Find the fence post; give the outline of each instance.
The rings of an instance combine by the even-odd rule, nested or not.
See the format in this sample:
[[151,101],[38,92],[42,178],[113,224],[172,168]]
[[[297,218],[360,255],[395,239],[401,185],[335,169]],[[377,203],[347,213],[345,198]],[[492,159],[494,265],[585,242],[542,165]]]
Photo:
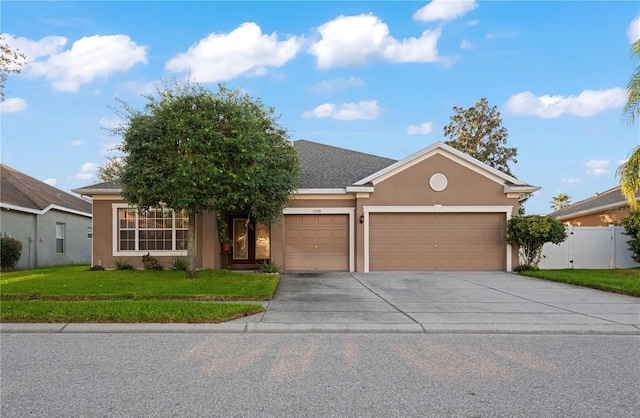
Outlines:
[[614,269],[616,268],[615,261],[616,254],[615,241],[615,225],[611,224],[610,223],[609,228],[611,232],[610,238],[611,240],[611,246],[610,269]]
[[568,232],[568,240],[569,260],[570,268],[574,270],[574,240],[573,242],[574,234],[574,226],[572,225],[567,226]]

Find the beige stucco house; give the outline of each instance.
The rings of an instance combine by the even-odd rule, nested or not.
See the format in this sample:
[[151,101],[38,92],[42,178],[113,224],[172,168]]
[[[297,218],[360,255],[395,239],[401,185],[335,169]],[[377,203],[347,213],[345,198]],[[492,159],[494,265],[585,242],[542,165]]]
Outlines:
[[[505,241],[507,220],[518,213],[519,195],[540,189],[501,172],[441,142],[436,143],[399,161],[299,139],[293,143],[300,156],[302,172],[297,189],[278,222],[272,225],[254,225],[243,213],[227,212],[228,235],[234,243],[229,251],[221,251],[214,213],[205,213],[197,218],[197,265],[201,268],[255,268],[259,262],[270,259],[288,271],[358,271],[511,270],[517,260],[516,251]],[[168,209],[158,209],[145,214],[128,205],[119,195],[119,186],[114,183],[102,183],[73,191],[93,198],[93,229],[94,233],[92,263],[112,268],[114,258],[122,257],[140,268],[142,254],[150,253],[166,266],[174,257],[186,255],[186,223],[184,218]]]
[[[567,225],[580,226],[608,226],[614,224],[620,224],[621,219],[629,216],[630,212],[630,207],[621,191],[621,187],[618,186],[601,193],[597,193],[593,196],[551,213],[550,216],[554,217]],[[640,190],[636,193],[636,197],[640,199]]]

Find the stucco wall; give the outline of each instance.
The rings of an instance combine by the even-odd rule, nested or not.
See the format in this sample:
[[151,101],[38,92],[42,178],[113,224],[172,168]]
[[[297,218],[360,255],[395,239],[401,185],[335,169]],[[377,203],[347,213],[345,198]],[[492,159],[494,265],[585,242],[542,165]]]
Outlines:
[[[441,155],[434,155],[429,158],[420,162],[389,178],[375,184],[375,191],[370,194],[363,194],[357,199],[356,210],[356,271],[364,271],[364,225],[357,221],[364,212],[363,206],[431,206],[435,205],[450,206],[512,206],[511,216],[517,215],[518,207],[518,199],[506,197],[503,185],[488,178]],[[444,174],[447,179],[447,186],[443,191],[437,192],[430,187],[429,180],[436,173]],[[511,259],[513,266],[517,265],[517,252],[514,248]]]
[[562,220],[563,223],[575,226],[608,226],[611,224],[620,224],[621,219],[629,216],[630,210],[628,206],[626,207],[616,208],[588,215],[576,217],[569,220]]
[[[100,200],[94,199],[93,203],[94,219],[99,220],[94,225],[94,238],[92,253],[92,264],[110,268],[114,268],[114,259],[119,258],[137,268],[143,268],[142,257],[147,251],[141,251],[124,255],[114,254],[113,248],[114,234],[113,216],[114,204],[126,203],[120,199],[112,199]],[[197,247],[196,264],[197,268],[216,269],[221,267],[220,258],[220,245],[218,239],[216,218],[214,214],[208,212],[197,217]],[[176,254],[168,252],[166,256],[152,255],[163,267],[169,268]]]
[[[91,231],[92,220],[88,217],[55,210],[51,210],[42,215],[38,215],[11,210],[12,211],[2,210],[1,228],[2,235],[7,234],[21,241],[23,245],[22,254],[17,267],[22,269],[56,265],[75,264],[89,264],[91,260],[91,247],[92,239],[87,236]],[[56,251],[56,223],[65,223],[64,252],[59,255]]]

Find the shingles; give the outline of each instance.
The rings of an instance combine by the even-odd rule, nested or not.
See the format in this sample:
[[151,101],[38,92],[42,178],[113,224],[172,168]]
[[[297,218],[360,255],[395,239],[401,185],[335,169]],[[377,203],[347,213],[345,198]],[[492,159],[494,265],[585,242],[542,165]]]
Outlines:
[[[326,145],[305,140],[298,140],[293,142],[295,148],[300,158],[301,175],[298,180],[298,188],[305,189],[344,188],[368,176],[389,166],[398,161],[391,159],[337,147]],[[77,193],[84,194],[83,190],[92,193],[98,190],[119,190],[120,186],[114,182],[105,182],[73,190]]]
[[305,140],[298,140],[293,142],[300,158],[301,175],[298,180],[298,188],[344,188],[396,162],[396,160],[317,143]]
[[[626,203],[625,199],[621,192],[621,186],[616,187],[588,198],[556,211],[549,215],[558,218],[565,218],[579,213],[613,205],[617,205],[624,206]],[[636,193],[636,197],[640,198],[640,190]]]
[[28,209],[39,210],[43,210],[51,205],[55,205],[69,209],[90,214],[92,213],[92,204],[85,200],[72,195],[27,175],[3,164],[0,164],[0,201],[3,203]]

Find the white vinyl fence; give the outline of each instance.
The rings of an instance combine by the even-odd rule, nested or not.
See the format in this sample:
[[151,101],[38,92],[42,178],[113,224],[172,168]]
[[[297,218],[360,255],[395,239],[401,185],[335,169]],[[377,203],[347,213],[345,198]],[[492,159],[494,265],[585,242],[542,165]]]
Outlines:
[[543,246],[543,258],[539,265],[540,269],[564,269],[569,268],[606,269],[640,267],[631,257],[627,242],[631,237],[624,234],[624,227],[619,226],[599,227],[579,227],[569,226],[567,229],[568,239],[559,245],[548,243]]

